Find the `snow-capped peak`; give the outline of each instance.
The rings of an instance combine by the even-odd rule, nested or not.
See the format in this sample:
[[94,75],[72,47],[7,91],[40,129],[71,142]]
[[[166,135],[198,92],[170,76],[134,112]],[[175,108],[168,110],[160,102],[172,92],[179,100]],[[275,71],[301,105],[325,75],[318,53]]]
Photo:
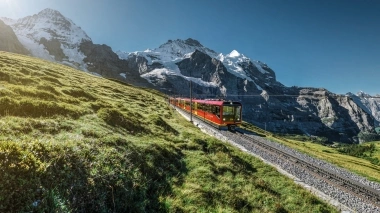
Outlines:
[[165,43],[154,49],[148,49],[144,51],[130,52],[116,51],[120,59],[126,59],[129,57],[136,55],[145,57],[148,61],[148,63],[158,62],[162,64],[168,62],[172,62],[184,59],[190,57],[191,53],[195,52],[197,50],[209,55],[212,57],[216,57],[217,53],[210,49],[203,46],[199,41],[189,38],[190,39],[183,40],[179,39],[175,40],[169,40]]
[[[83,60],[85,56],[83,54],[79,49],[80,44],[84,41],[91,41],[90,37],[79,27],[72,21],[64,16],[58,11],[48,8],[47,8],[34,15],[21,18],[17,20],[6,19],[2,19],[7,24],[11,26],[22,45],[32,53],[32,55],[38,57],[52,61],[57,61],[65,64],[72,65],[80,69],[86,70],[86,66]],[[58,58],[51,52],[49,52],[49,44],[51,49],[54,48],[58,51],[62,51],[64,55]]]
[[32,37],[38,41],[43,37],[48,40],[50,40],[54,37],[62,41],[66,41],[66,43],[79,43],[83,40],[91,40],[83,30],[72,22],[71,20],[65,17],[58,11],[48,8],[38,13],[37,15],[29,16],[19,19],[13,24],[12,28],[14,28],[17,34],[21,31],[32,31],[30,32],[22,32],[25,33],[30,33],[30,37]]
[[362,91],[359,91],[357,94],[357,96],[365,98],[363,97],[370,97],[370,95]]
[[[208,55],[212,58],[214,58],[222,62],[229,72],[238,77],[246,80],[255,83],[258,89],[261,90],[263,89],[256,83],[257,79],[266,79],[267,82],[271,82],[275,81],[275,75],[267,70],[268,68],[265,64],[258,61],[252,61],[247,57],[235,50],[225,55],[216,52],[203,46],[201,43],[196,40],[190,38],[186,40],[176,39],[178,40],[169,40],[165,43],[154,49],[148,49],[144,51],[132,52],[131,53],[119,51],[117,53],[120,59],[132,60],[136,61],[136,57],[142,57],[147,60],[144,66],[148,67],[154,63],[158,63],[161,64],[160,68],[155,68],[141,76],[148,79],[151,76],[172,75],[183,76],[177,65],[178,62],[186,58],[190,58],[195,51],[199,51]],[[258,73],[254,73],[252,66],[257,68]]]
[[226,57],[232,57],[230,58],[240,57],[241,55],[238,51],[234,50],[232,52],[226,55]]
[[45,8],[47,9],[44,9],[37,14],[39,16],[48,16],[50,17],[55,16],[59,16],[64,17],[59,11],[49,8]]

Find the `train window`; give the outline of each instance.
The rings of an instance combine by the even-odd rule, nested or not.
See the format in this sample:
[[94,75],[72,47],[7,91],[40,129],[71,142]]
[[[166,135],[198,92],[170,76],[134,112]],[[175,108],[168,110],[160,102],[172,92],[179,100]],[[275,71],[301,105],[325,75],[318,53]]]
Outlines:
[[215,108],[215,114],[219,119],[220,117],[220,108],[221,107],[217,106]]
[[234,107],[232,106],[223,106],[223,115],[234,115]]
[[220,114],[220,108],[221,107],[217,106],[215,108],[215,114],[218,115]]
[[241,110],[241,106],[235,106],[235,120],[240,120]]

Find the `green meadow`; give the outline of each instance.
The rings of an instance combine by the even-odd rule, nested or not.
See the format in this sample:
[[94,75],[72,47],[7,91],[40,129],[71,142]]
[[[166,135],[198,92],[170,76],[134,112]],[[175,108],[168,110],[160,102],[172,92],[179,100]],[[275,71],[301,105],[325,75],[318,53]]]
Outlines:
[[10,53],[0,52],[0,212],[261,212],[336,212],[338,211],[296,184],[291,180],[256,158],[230,145],[205,134],[187,121],[168,105],[164,95],[154,90],[133,87],[118,81],[101,78],[61,65],[30,57]]

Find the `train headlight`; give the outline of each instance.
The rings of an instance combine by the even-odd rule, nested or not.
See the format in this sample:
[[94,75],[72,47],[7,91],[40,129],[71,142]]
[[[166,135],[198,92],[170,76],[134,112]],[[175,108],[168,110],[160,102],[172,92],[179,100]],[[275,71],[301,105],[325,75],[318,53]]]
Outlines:
[[223,118],[223,122],[224,121],[227,119]]

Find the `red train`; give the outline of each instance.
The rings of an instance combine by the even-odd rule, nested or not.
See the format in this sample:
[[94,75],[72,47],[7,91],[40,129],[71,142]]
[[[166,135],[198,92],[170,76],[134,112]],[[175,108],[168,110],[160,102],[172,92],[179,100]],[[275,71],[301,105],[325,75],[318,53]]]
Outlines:
[[[236,126],[240,125],[242,121],[242,105],[240,102],[236,102],[219,100],[202,100],[192,99],[192,111],[193,115],[200,119],[213,125],[220,129],[228,128],[230,130],[234,130]],[[170,103],[175,106],[187,111],[190,112],[190,98],[169,98]]]

